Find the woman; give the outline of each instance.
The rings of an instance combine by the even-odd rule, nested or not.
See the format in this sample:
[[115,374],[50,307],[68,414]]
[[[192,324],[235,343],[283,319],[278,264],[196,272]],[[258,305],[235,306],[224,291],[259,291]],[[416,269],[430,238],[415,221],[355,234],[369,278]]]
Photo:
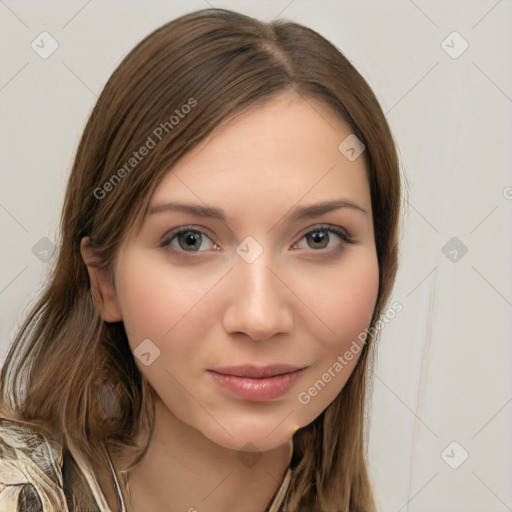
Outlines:
[[335,47],[314,31],[292,22],[265,23],[228,10],[207,9],[180,17],[150,34],[124,59],[105,87],[87,123],[68,183],[62,219],[62,242],[51,281],[15,339],[1,373],[0,392],[0,512],[15,504],[19,510],[255,511],[306,511],[375,510],[375,504],[365,461],[364,426],[367,378],[378,320],[387,302],[396,273],[400,191],[398,161],[392,136],[376,98],[363,78]]

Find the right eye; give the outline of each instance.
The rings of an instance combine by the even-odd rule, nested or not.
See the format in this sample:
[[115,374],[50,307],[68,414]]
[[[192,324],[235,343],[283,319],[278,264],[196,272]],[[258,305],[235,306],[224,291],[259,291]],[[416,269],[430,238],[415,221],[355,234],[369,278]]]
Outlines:
[[214,242],[206,230],[197,226],[193,227],[185,226],[172,230],[170,233],[166,234],[159,247],[171,247],[173,251],[183,254],[184,253],[193,253],[204,252],[208,250],[220,250],[219,246]]

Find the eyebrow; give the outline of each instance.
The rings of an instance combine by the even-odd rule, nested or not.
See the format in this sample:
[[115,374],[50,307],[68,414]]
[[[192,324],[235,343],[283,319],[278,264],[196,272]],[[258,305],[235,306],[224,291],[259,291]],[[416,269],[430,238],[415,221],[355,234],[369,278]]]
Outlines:
[[[368,211],[352,201],[344,200],[333,200],[295,208],[285,216],[291,220],[302,220],[323,215],[323,214],[340,209],[345,208],[353,209],[361,212],[366,216]],[[189,204],[176,202],[169,202],[155,205],[149,208],[148,215],[152,215],[165,212],[181,212],[200,217],[218,219],[226,222],[226,216],[223,210],[216,208],[206,206]]]

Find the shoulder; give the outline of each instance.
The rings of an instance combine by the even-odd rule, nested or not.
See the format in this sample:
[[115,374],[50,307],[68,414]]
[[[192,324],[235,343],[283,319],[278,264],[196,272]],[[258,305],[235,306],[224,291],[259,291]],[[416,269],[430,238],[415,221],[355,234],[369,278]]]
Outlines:
[[68,512],[63,486],[62,475],[62,448],[54,442],[47,440],[44,435],[21,423],[0,418],[0,512],[19,512],[29,510],[35,512]]

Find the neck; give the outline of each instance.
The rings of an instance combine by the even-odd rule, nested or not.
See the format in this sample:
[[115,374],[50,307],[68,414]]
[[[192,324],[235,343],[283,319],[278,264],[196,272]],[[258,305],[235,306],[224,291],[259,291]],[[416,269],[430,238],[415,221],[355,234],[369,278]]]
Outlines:
[[148,450],[140,463],[129,475],[130,495],[134,510],[142,510],[149,512],[165,510],[172,512],[200,512],[204,510],[211,512],[264,512],[281,484],[290,462],[293,449],[292,442],[262,453],[240,452],[217,445],[196,430],[178,420],[159,399],[155,396],[155,426]]

